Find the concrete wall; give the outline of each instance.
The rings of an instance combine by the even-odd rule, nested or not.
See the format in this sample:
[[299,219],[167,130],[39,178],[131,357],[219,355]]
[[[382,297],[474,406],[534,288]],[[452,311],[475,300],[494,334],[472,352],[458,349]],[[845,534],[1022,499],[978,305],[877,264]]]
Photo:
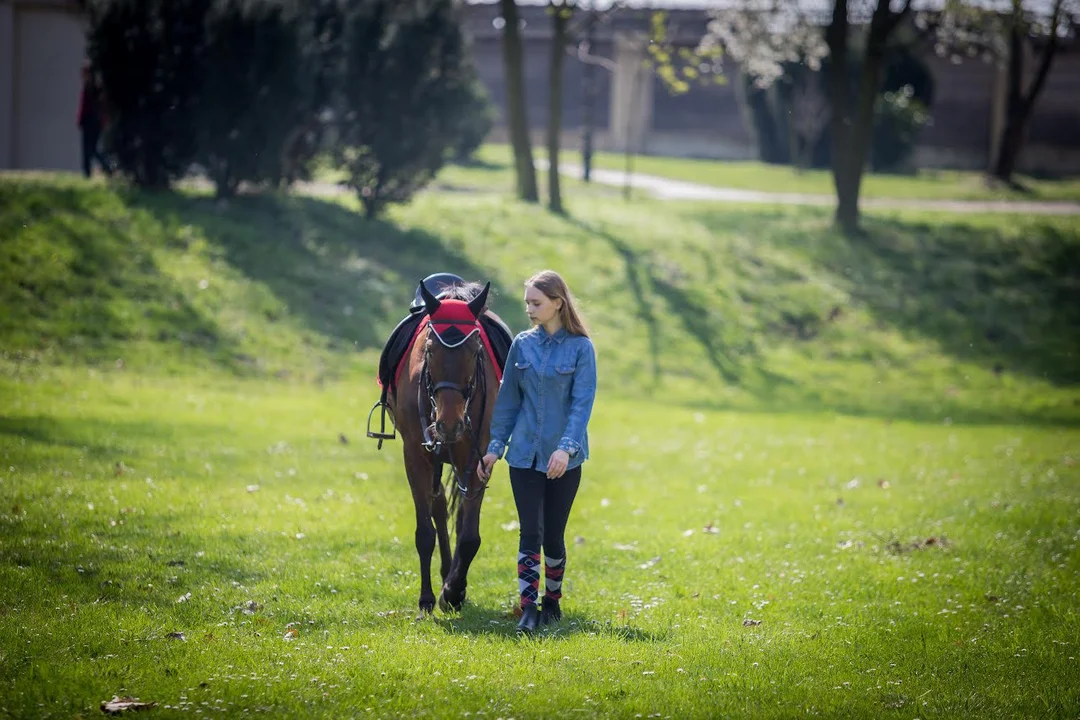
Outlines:
[[[81,83],[80,70],[85,51],[85,31],[82,19],[69,3],[19,0],[15,2],[0,2],[0,69],[0,100],[0,135],[0,168],[27,169],[79,170],[81,155],[78,130],[75,124]],[[5,23],[10,32],[11,42],[3,42]]]
[[15,15],[13,4],[0,2],[0,169],[12,167],[13,162],[14,120],[14,55],[15,51],[14,32]]
[[[705,86],[695,84],[687,94],[672,96],[655,78],[651,88],[652,102],[637,109],[638,116],[630,119],[620,102],[631,95],[627,90],[636,52],[619,38],[647,28],[647,13],[606,24],[598,34],[593,53],[613,60],[616,72],[600,70],[596,119],[598,149],[623,151],[629,126],[633,129],[631,146],[648,154],[725,159],[753,159],[757,153],[744,122],[733,84]],[[926,58],[936,82],[936,99],[932,108],[933,124],[922,132],[914,159],[920,167],[971,169],[987,169],[1002,116],[999,85],[994,68],[977,60],[954,64],[931,54]],[[1059,52],[1031,120],[1028,140],[1018,161],[1021,173],[1080,174],[1080,44],[1074,43]],[[550,50],[550,24],[543,7],[521,6],[525,36],[530,128],[541,131],[547,120],[547,72]],[[500,34],[492,29],[492,21],[498,14],[497,5],[472,5],[468,9],[475,50],[483,79],[501,112],[505,106],[505,81],[501,65]],[[580,135],[581,62],[567,57],[563,104],[563,128],[570,147]],[[704,28],[703,14],[685,11],[677,13],[682,40],[691,45]],[[725,70],[734,77],[736,69],[729,60]],[[1034,58],[1026,64],[1030,72],[1034,72]]]

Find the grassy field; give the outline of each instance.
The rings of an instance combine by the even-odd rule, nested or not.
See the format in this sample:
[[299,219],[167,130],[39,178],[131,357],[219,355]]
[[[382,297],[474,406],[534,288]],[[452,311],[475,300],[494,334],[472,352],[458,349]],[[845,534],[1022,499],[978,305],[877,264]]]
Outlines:
[[[877,213],[864,240],[849,242],[830,230],[827,210],[619,202],[608,189],[568,184],[571,217],[559,218],[491,191],[507,171],[495,164],[443,173],[441,188],[373,223],[358,217],[351,199],[252,197],[223,206],[196,193],[152,197],[66,179],[0,180],[0,618],[0,716],[87,717],[115,693],[158,703],[156,713],[334,717],[792,717],[1071,717],[1079,714],[1080,470],[1080,229],[1075,219]],[[418,584],[411,506],[396,442],[379,452],[363,434],[380,342],[402,315],[417,279],[436,269],[494,281],[497,311],[520,329],[520,280],[543,265],[558,267],[577,290],[592,324],[602,371],[587,474],[573,514],[563,626],[529,641],[513,636],[515,513],[503,465],[485,500],[480,550],[463,613],[416,620]]]
[[[1023,190],[988,184],[984,173],[943,170],[920,170],[917,174],[907,175],[870,173],[865,176],[861,192],[863,198],[966,200],[1063,201],[1080,202],[1080,178],[1043,179],[1020,175],[1015,178]],[[777,193],[792,193],[832,195],[835,191],[830,173],[826,170],[813,170],[797,173],[790,167],[754,162],[724,162],[639,155],[633,158],[633,172],[711,186]],[[594,167],[622,172],[627,165],[623,154],[602,152],[594,155]],[[509,146],[491,145],[483,147],[479,157],[492,164],[506,164],[511,156]],[[580,167],[582,162],[580,151],[562,151],[559,161]],[[544,152],[539,149],[535,154],[536,159],[546,159]]]
[[[1024,190],[988,186],[984,174],[972,172],[923,170],[916,175],[867,174],[860,192],[863,198],[888,198],[899,199],[1043,201],[1048,202],[1080,202],[1080,177],[1052,180],[1018,176]],[[826,170],[812,170],[797,174],[790,167],[754,162],[724,162],[639,155],[633,158],[633,172],[711,186],[777,193],[797,193],[832,196],[835,192],[831,175]],[[452,166],[444,169],[438,182],[447,189],[479,189],[490,191],[514,187],[510,149],[508,145],[488,144],[478,150],[476,166],[465,168]],[[597,153],[594,157],[594,167],[621,172],[625,171],[625,157],[617,153]],[[581,167],[580,151],[564,150],[559,156],[562,163]],[[325,169],[319,172],[320,179],[335,182],[343,176],[333,170]],[[541,164],[548,158],[542,149],[534,147],[534,160]],[[546,171],[540,170],[537,182],[546,191]],[[601,192],[614,197],[621,193],[621,188],[609,187]],[[647,191],[634,189],[634,197],[647,197]],[[571,182],[571,187],[582,187]]]

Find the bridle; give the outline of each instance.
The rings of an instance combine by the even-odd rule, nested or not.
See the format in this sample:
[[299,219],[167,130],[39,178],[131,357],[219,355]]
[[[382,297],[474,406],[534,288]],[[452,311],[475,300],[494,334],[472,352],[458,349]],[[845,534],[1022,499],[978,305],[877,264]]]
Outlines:
[[[463,500],[469,501],[482,495],[486,490],[490,481],[486,481],[470,494],[468,482],[470,473],[474,473],[481,456],[479,430],[473,426],[470,408],[473,400],[479,393],[480,401],[480,423],[482,424],[486,409],[487,391],[483,341],[481,340],[475,353],[473,375],[465,385],[448,381],[434,383],[429,370],[430,350],[426,348],[418,388],[418,400],[424,448],[438,457],[443,455],[444,446],[443,441],[430,436],[429,428],[433,423],[433,416],[436,406],[436,396],[439,391],[448,390],[460,393],[464,401],[464,415],[465,433],[472,440],[463,478],[454,463],[450,460],[458,490]],[[465,340],[451,347],[429,324],[426,342],[430,343],[432,334],[445,347],[452,349],[463,346]],[[453,320],[445,321],[440,320],[438,324],[476,325],[476,321]]]

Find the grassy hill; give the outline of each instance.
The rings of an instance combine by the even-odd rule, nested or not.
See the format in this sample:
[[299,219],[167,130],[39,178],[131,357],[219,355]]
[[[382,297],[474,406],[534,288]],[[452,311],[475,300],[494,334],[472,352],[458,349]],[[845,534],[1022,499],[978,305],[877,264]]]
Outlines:
[[1080,222],[1072,218],[1036,218],[1011,215],[971,217],[908,213],[874,216],[865,239],[850,241],[832,231],[827,211],[810,208],[760,208],[618,199],[616,190],[569,182],[569,218],[508,200],[496,187],[508,172],[498,165],[447,171],[441,192],[430,192],[374,223],[357,215],[352,198],[244,196],[223,207],[204,194],[149,195],[74,180],[21,178],[0,180],[0,308],[0,341],[8,373],[55,364],[180,374],[194,368],[249,375],[324,381],[370,378],[381,343],[404,313],[418,278],[440,269],[494,282],[496,310],[521,330],[520,282],[535,269],[552,266],[565,274],[584,303],[600,353],[603,392],[714,407],[822,410],[901,417],[985,421],[1007,418],[1076,419],[1080,414]]
[[[0,717],[98,717],[100,703],[117,694],[155,703],[162,716],[213,714],[289,717],[886,717],[1074,717],[1078,710],[1080,440],[1077,348],[1080,229],[1074,220],[905,214],[875,215],[859,242],[835,235],[823,210],[621,201],[616,190],[569,184],[567,219],[505,197],[508,169],[495,163],[443,172],[437,188],[379,222],[364,221],[350,199],[247,197],[222,206],[197,191],[155,197],[53,176],[0,179],[0,641]],[[563,271],[581,297],[600,352],[601,392],[590,427],[592,455],[569,523],[564,624],[527,642],[514,636],[516,513],[502,463],[483,501],[481,549],[469,574],[469,601],[461,613],[416,620],[415,520],[397,442],[380,450],[362,436],[380,343],[404,312],[419,277],[443,269],[494,282],[497,310],[520,329],[521,280],[545,265]]]

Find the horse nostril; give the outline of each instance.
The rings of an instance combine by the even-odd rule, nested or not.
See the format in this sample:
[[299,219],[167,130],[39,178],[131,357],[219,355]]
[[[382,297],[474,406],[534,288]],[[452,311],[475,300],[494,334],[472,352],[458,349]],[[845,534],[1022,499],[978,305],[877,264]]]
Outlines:
[[438,420],[435,424],[435,429],[437,434],[441,437],[446,437],[446,431],[445,424],[442,420]]

